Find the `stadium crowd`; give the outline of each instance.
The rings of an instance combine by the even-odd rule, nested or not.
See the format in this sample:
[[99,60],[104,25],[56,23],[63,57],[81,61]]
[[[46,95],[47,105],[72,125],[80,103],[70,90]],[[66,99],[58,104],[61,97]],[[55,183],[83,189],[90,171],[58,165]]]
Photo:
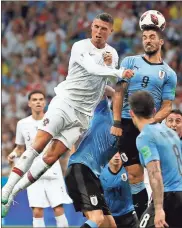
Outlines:
[[2,82],[2,175],[6,175],[10,172],[10,167],[7,160],[7,155],[11,152],[14,147],[15,134],[17,121],[31,114],[27,105],[27,94],[34,89],[41,89],[47,94],[47,105],[54,95],[54,87],[60,82],[64,80],[67,74],[68,64],[72,44],[76,41],[89,37],[91,22],[97,14],[104,11],[113,15],[114,19],[114,31],[109,40],[109,44],[117,50],[120,59],[128,55],[134,55],[142,53],[141,35],[138,24],[139,18],[144,11],[151,9],[159,10],[165,16],[167,23],[165,31],[166,36],[163,51],[163,58],[174,70],[177,74],[178,78],[178,85],[176,93],[176,97],[173,107],[182,110],[182,13],[182,7],[180,2],[87,2],[42,2],[27,1],[25,2],[2,2]]

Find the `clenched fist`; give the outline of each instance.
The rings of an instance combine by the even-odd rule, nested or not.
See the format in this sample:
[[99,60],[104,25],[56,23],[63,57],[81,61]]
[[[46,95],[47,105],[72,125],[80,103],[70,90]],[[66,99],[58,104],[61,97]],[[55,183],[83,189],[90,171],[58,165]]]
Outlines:
[[103,55],[104,63],[108,66],[112,65],[112,54],[109,52],[105,52]]
[[133,77],[134,73],[134,71],[130,69],[127,69],[123,71],[122,78],[131,79],[129,78]]

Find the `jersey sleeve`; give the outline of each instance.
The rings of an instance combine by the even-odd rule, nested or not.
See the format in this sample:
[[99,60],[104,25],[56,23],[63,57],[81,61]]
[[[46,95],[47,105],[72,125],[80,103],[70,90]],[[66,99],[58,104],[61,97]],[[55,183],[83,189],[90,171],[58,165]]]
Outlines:
[[25,141],[23,135],[22,136],[21,123],[19,122],[18,121],[16,131],[16,135],[15,144],[20,145],[25,145]]
[[168,76],[163,88],[162,96],[162,100],[174,100],[175,98],[175,93],[177,82],[177,76],[175,72],[171,72],[169,76]]
[[[129,57],[126,57],[121,61],[120,68],[127,69],[132,69],[129,59]],[[119,82],[123,81],[128,82],[131,80],[129,79],[125,79],[119,78],[118,81]]]
[[160,160],[159,154],[156,145],[154,138],[152,138],[152,136],[148,134],[143,134],[143,135],[138,137],[136,141],[137,148],[139,152],[140,162],[141,160],[142,165],[146,166],[149,162],[156,160]]

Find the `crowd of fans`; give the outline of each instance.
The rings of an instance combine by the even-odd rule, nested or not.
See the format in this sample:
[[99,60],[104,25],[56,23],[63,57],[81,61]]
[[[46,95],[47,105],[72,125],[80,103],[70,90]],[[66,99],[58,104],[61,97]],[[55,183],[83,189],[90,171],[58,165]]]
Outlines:
[[176,71],[178,78],[178,86],[174,103],[174,107],[182,110],[182,6],[180,2],[163,2],[165,1],[157,2],[106,2],[80,2],[32,1],[2,2],[1,6],[2,28],[2,42],[1,46],[2,54],[2,151],[2,174],[7,175],[10,169],[7,160],[7,156],[12,150],[14,146],[16,128],[16,124],[18,120],[25,117],[30,114],[27,104],[27,94],[34,89],[42,89],[46,94],[48,104],[54,95],[54,87],[66,78],[71,47],[74,42],[85,38],[90,37],[90,26],[92,21],[96,15],[102,12],[107,12],[114,16],[114,31],[109,40],[109,44],[113,46],[117,51],[121,59],[127,55],[143,54],[141,39],[141,34],[138,23],[141,14],[150,9],[158,10],[165,16],[167,24],[165,31],[165,42],[163,50],[163,59]]

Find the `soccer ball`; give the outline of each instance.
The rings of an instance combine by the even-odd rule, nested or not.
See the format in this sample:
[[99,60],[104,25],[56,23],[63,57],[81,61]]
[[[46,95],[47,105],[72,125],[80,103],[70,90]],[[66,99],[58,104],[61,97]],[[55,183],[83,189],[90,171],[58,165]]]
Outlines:
[[165,29],[166,23],[164,16],[158,11],[154,10],[149,10],[142,14],[141,18],[140,16],[139,25],[141,30],[143,30],[145,26],[152,26],[156,27],[155,26],[159,28],[163,31]]

